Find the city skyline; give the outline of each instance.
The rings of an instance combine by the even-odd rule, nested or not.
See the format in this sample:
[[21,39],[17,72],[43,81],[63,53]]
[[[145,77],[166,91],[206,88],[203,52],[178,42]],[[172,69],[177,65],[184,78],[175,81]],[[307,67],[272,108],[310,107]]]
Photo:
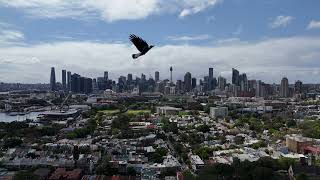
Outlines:
[[[242,1],[236,0],[225,1],[221,0],[175,1],[169,4],[162,0],[138,0],[144,7],[137,6],[133,3],[128,6],[123,6],[125,0],[105,2],[101,0],[91,1],[82,1],[76,0],[72,3],[59,1],[51,1],[46,3],[39,0],[27,1],[12,0],[10,1],[0,1],[0,80],[4,82],[37,83],[48,82],[43,78],[47,73],[47,69],[54,66],[58,69],[69,69],[89,77],[99,76],[100,72],[107,69],[111,72],[110,77],[117,77],[125,72],[152,74],[156,71],[166,72],[169,66],[175,66],[174,79],[182,79],[184,73],[189,71],[193,74],[197,74],[198,78],[203,76],[202,70],[210,66],[214,66],[216,72],[230,80],[230,68],[240,69],[253,79],[260,79],[268,83],[279,82],[284,75],[290,80],[299,79],[307,83],[319,83],[320,66],[318,62],[320,46],[320,14],[317,8],[320,2],[313,0],[305,2],[294,0],[259,2],[251,0]],[[136,61],[132,61],[131,54],[135,52],[135,48],[128,39],[129,33],[135,33],[156,46],[149,54]],[[117,12],[111,10],[114,5],[120,8]],[[21,77],[7,75],[8,74],[25,74]],[[251,13],[248,15],[248,7]]]
[[320,0],[105,0],[0,0],[0,170],[0,179],[27,180],[45,179],[56,180],[118,179],[155,180],[259,179],[299,180],[320,178]]
[[[142,72],[139,74],[133,74],[129,72],[126,74],[122,74],[117,77],[109,77],[109,71],[103,71],[100,75],[93,77],[86,77],[93,79],[97,80],[102,77],[105,80],[109,80],[114,81],[118,83],[120,79],[124,78],[126,82],[127,81],[132,81],[137,79],[141,79],[142,76],[144,76],[146,80],[151,79],[155,81],[155,82],[159,81],[163,81],[167,80],[174,85],[179,81],[185,82],[186,75],[190,76],[188,80],[192,85],[194,80],[195,78],[196,85],[201,84],[201,82],[209,81],[209,82],[214,80],[217,82],[210,82],[214,84],[218,89],[221,84],[219,80],[223,81],[224,86],[228,84],[233,84],[242,88],[241,91],[246,90],[243,86],[248,86],[248,81],[260,81],[263,83],[267,83],[263,81],[264,80],[248,78],[245,72],[240,73],[238,69],[232,68],[231,71],[231,77],[232,78],[228,79],[221,75],[215,76],[215,72],[213,67],[208,67],[208,72],[201,77],[197,75],[196,76],[191,72],[184,72],[184,75],[181,79],[177,78],[173,79],[173,68],[174,67],[170,66],[169,71],[169,76],[167,77],[160,72],[156,70],[153,75],[151,74],[147,75]],[[76,72],[68,71],[70,74],[70,80],[67,81],[68,76],[67,74],[65,78],[63,75],[68,70],[62,69],[62,76],[57,78],[55,72],[56,68],[51,66],[50,79],[49,83],[52,87],[51,82],[53,78],[51,74],[54,74],[54,80],[62,85],[63,89],[65,89],[63,84],[64,78],[66,83],[66,87],[68,87],[68,84],[71,84],[71,77],[73,74],[80,75]],[[282,76],[279,82],[269,83],[267,84],[272,84],[281,85],[283,80],[285,79],[288,81],[288,85],[293,85],[298,82],[303,82],[299,79],[295,80],[291,80],[293,81],[291,84],[287,76]],[[233,77],[237,75],[238,80],[234,82]],[[233,76],[234,71],[237,73]],[[241,84],[245,82],[247,84]],[[212,88],[208,87],[209,88],[213,90]],[[172,82],[171,80],[172,77]]]

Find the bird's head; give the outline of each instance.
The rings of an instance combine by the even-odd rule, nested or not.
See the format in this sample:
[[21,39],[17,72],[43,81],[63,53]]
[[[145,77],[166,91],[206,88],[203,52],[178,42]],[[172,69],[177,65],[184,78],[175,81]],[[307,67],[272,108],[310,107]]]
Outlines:
[[150,45],[150,49],[154,47],[154,45]]

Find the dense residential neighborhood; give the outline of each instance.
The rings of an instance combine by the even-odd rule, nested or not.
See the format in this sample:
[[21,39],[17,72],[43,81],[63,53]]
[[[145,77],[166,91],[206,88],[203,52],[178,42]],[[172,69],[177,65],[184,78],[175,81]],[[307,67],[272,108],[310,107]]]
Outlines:
[[[13,121],[1,119],[0,126],[1,141],[0,166],[0,179],[42,179],[59,180],[63,179],[74,180],[109,179],[220,179],[317,179],[320,174],[320,124],[318,120],[320,113],[318,97],[318,89],[313,86],[305,85],[302,90],[294,91],[294,95],[283,98],[278,94],[276,85],[273,95],[263,97],[226,95],[215,91],[199,92],[196,89],[181,93],[169,93],[158,91],[137,93],[133,91],[118,92],[111,89],[84,94],[63,91],[23,90],[5,92],[0,94],[1,113],[5,117],[24,117]],[[169,87],[175,87],[171,83],[167,81]]]

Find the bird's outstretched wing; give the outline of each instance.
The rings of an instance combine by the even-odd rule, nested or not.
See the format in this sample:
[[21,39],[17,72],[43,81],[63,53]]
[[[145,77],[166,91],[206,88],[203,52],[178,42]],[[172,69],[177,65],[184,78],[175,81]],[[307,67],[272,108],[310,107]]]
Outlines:
[[146,41],[139,37],[133,34],[130,35],[130,40],[136,47],[140,52],[143,52],[146,48],[150,47],[149,46]]

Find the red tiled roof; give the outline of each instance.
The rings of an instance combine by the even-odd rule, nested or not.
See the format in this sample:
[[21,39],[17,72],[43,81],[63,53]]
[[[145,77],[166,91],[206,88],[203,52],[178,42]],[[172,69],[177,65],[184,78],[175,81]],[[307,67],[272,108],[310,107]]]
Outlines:
[[0,177],[0,180],[12,180],[13,178],[13,176],[3,176],[5,177]]
[[64,168],[57,168],[54,172],[50,177],[49,179],[52,180],[59,180],[63,175],[64,174],[66,173],[66,169]]
[[81,169],[75,169],[72,171],[67,172],[67,178],[65,179],[70,180],[75,180],[80,179],[82,171]]
[[303,149],[306,151],[310,151],[314,153],[318,153],[319,155],[320,151],[320,147],[308,146]]
[[50,176],[49,180],[58,180],[62,178],[68,180],[77,180],[81,178],[81,176],[82,170],[80,169],[75,169],[71,171],[66,171],[66,169],[64,168],[57,168],[51,176]]

